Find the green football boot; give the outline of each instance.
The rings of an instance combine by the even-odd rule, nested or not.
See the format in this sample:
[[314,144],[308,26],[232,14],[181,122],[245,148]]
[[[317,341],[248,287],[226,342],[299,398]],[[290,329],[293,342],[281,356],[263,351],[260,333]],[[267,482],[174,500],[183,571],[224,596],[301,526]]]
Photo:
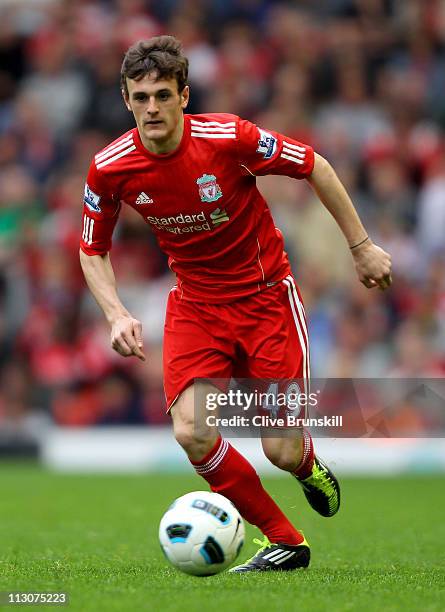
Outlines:
[[304,479],[299,479],[294,473],[293,475],[301,485],[305,495],[311,507],[324,517],[330,517],[336,514],[340,506],[340,489],[339,484],[336,478],[329,468],[318,458],[314,456],[314,461],[311,475]]

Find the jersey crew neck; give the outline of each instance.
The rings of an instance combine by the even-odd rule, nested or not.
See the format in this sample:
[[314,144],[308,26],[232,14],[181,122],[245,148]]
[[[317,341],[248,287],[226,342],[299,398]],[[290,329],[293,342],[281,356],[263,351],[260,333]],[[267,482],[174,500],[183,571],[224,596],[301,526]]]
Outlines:
[[168,153],[162,154],[155,154],[148,150],[143,144],[137,127],[133,129],[134,138],[134,142],[137,148],[143,155],[152,160],[157,162],[166,163],[176,160],[184,154],[190,140],[191,131],[190,126],[190,120],[188,115],[184,115],[184,128],[181,140],[177,148]]

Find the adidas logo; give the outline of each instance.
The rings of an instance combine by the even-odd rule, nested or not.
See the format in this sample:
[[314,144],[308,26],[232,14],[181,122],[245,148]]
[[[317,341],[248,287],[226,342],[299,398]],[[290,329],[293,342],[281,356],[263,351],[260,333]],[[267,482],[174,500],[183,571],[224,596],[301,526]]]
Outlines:
[[135,202],[136,205],[148,204],[153,203],[153,199],[148,195],[145,192],[141,192],[137,198]]

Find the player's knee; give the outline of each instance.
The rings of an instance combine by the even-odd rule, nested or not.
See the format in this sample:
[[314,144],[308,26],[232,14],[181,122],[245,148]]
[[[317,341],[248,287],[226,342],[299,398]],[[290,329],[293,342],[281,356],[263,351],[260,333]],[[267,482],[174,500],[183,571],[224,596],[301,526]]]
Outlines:
[[214,443],[214,436],[205,428],[199,426],[193,421],[182,421],[179,423],[175,423],[174,430],[174,434],[177,441],[189,456],[194,456],[205,455],[211,448]]
[[174,422],[174,435],[176,440],[182,448],[187,451],[193,445],[195,440],[194,431],[194,426],[193,422],[186,422],[182,421],[179,423]]

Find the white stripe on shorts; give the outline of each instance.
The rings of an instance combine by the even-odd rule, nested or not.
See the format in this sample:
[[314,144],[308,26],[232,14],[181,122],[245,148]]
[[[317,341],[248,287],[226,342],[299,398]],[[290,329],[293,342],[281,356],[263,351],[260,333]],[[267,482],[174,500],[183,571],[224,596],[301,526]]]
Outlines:
[[303,370],[304,392],[308,398],[309,390],[309,379],[310,375],[309,358],[308,336],[304,314],[303,306],[300,301],[296,289],[294,280],[292,276],[288,276],[282,281],[288,287],[288,296],[294,320],[298,335],[303,356]]

